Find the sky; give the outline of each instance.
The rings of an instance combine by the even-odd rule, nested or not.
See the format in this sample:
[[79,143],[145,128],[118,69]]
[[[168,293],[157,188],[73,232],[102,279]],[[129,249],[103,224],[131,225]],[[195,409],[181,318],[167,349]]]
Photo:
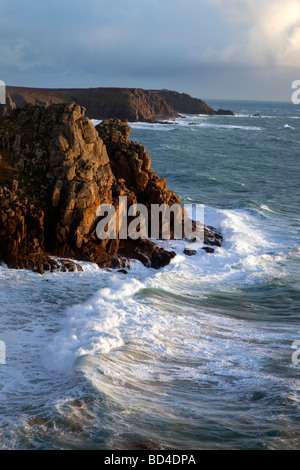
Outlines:
[[79,0],[0,0],[0,77],[7,85],[49,88],[84,88],[105,86],[176,90],[203,99],[236,99],[290,101],[292,93],[292,82],[300,79],[300,0]]

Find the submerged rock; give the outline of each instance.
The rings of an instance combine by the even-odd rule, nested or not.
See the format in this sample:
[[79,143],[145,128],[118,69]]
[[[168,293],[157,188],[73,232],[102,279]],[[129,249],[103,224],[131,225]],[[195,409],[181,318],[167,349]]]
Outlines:
[[44,426],[49,424],[50,418],[48,417],[33,416],[33,417],[29,419],[28,423],[30,426],[34,426],[38,425],[39,426]]
[[72,400],[74,401],[69,402],[69,405],[75,408],[83,408],[84,406],[84,405],[80,400],[76,399]]
[[119,269],[117,272],[125,274],[128,274],[128,271],[124,269]]

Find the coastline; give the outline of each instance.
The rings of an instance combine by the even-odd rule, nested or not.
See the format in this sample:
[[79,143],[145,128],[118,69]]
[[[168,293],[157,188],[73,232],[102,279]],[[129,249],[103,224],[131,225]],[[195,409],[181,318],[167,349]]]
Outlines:
[[48,106],[55,104],[62,104],[71,105],[74,101],[80,106],[86,108],[86,116],[92,119],[103,119],[113,118],[136,122],[148,122],[153,123],[167,119],[172,119],[180,117],[184,113],[192,113],[212,115],[233,115],[233,111],[221,109],[215,110],[210,107],[207,103],[200,99],[194,98],[187,94],[168,90],[146,90],[138,88],[106,88],[102,87],[85,89],[86,88],[76,89],[52,89],[17,87],[6,86],[6,92],[7,96],[6,105],[0,104],[0,115],[10,114],[14,110],[18,108],[23,108],[26,104]]
[[293,343],[297,338],[299,296],[298,283],[299,241],[297,167],[299,160],[296,153],[299,122],[294,108],[272,110],[267,103],[260,105],[261,118],[251,117],[256,109],[255,104],[238,108],[236,117],[189,116],[177,125],[132,124],[131,139],[144,145],[151,156],[151,166],[157,175],[165,175],[168,188],[174,188],[183,203],[204,203],[205,224],[215,226],[225,238],[222,247],[216,247],[213,255],[200,250],[193,256],[184,256],[185,241],[160,242],[165,250],[177,252],[171,263],[158,270],[146,267],[135,259],[126,276],[116,270],[108,271],[92,263],[79,262],[83,271],[45,273],[42,277],[30,271],[1,268],[1,339],[6,343],[7,365],[0,369],[3,402],[1,448],[96,449],[110,451],[140,449],[147,444],[152,451],[160,447],[164,452],[187,449],[250,450],[296,449],[298,445],[298,381],[299,365],[292,363]]

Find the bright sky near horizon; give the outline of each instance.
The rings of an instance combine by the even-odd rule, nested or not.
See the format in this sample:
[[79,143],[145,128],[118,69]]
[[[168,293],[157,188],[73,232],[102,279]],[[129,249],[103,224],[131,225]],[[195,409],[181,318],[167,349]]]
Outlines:
[[92,0],[42,0],[38,2],[34,0],[0,0],[0,78],[8,85],[46,87],[86,87],[107,86],[153,88],[166,88],[188,93],[198,98],[289,100],[292,94],[291,85],[294,80],[300,79],[300,0]]

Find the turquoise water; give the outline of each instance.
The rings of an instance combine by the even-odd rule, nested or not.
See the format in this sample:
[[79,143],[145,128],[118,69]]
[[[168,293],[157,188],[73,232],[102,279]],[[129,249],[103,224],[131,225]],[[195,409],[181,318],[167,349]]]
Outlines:
[[300,340],[299,321],[299,183],[300,107],[289,103],[208,102],[215,108],[232,108],[236,116],[187,116],[171,124],[132,123],[131,139],[144,144],[152,157],[152,166],[158,174],[166,177],[169,189],[175,190],[186,204],[203,203],[205,222],[218,228],[224,236],[224,245],[211,254],[200,251],[193,257],[183,255],[184,241],[164,242],[178,253],[170,265],[159,271],[145,268],[136,261],[127,275],[104,271],[91,264],[83,264],[84,272],[39,275],[29,272],[0,269],[1,340],[6,343],[6,365],[0,365],[0,443],[2,449],[140,449],[149,441],[164,449],[298,449],[300,444],[299,393],[300,364],[292,362],[293,342]]

